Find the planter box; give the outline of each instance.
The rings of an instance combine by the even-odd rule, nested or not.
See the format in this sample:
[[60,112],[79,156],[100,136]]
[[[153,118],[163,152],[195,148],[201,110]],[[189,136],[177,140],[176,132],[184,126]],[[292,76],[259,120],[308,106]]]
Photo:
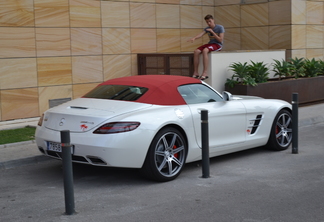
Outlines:
[[225,90],[235,95],[246,95],[257,96],[262,97],[268,99],[279,99],[284,100],[291,103],[292,99],[292,93],[298,93],[299,97],[299,104],[304,104],[313,102],[324,101],[324,76],[317,76],[319,77],[304,78],[275,81],[270,81],[265,83],[261,83],[254,87],[253,86],[237,85],[233,88],[226,86]]

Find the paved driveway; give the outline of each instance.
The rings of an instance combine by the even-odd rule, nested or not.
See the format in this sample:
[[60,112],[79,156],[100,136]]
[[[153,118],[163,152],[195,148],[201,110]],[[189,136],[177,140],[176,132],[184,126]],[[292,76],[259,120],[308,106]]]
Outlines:
[[77,214],[70,216],[66,216],[61,213],[65,212],[61,163],[54,160],[12,169],[0,170],[0,209],[1,221],[97,221],[210,221],[234,221],[253,222],[258,221],[311,222],[324,221],[324,205],[323,201],[324,191],[324,124],[301,127],[299,133],[299,154],[291,154],[291,149],[281,152],[273,152],[260,148],[227,155],[211,159],[211,178],[205,179],[200,178],[202,173],[198,162],[187,165],[180,177],[173,181],[165,183],[159,183],[151,182],[141,178],[135,170],[111,169],[80,165],[74,165],[74,179],[75,203]]

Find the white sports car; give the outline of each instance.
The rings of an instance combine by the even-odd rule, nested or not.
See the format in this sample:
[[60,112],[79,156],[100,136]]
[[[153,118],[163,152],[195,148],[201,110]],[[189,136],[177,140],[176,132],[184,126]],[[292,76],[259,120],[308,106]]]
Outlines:
[[99,166],[134,168],[139,168],[145,176],[157,181],[167,181],[172,180],[178,176],[186,163],[201,160],[201,109],[208,110],[209,140],[210,157],[266,145],[275,150],[283,150],[288,148],[292,139],[292,124],[291,105],[285,101],[264,99],[257,97],[233,96],[225,91],[222,95],[207,84],[197,79],[189,77],[164,75],[139,75],[109,80],[99,85],[81,98],[76,99],[47,110],[40,119],[36,132],[36,140],[38,148],[45,156],[61,159],[61,146],[60,131],[69,129],[72,147],[72,161]]

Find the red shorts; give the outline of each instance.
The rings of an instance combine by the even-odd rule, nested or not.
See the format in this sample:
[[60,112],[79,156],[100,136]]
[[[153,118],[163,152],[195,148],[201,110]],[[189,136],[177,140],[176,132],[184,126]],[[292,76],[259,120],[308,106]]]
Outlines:
[[217,44],[206,44],[204,45],[203,45],[197,48],[198,49],[201,51],[203,51],[203,49],[208,48],[209,50],[209,52],[214,51],[221,51],[222,47],[221,45]]

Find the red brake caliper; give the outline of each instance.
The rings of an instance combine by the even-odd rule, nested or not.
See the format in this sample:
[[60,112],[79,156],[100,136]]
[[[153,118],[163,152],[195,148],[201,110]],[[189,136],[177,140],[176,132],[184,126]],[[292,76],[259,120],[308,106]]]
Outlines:
[[[174,157],[178,159],[179,153],[177,153],[173,155],[175,156]],[[173,149],[176,149],[177,148],[175,144],[173,147]]]
[[[279,126],[276,126],[276,131],[275,129],[276,138],[280,130]],[[277,139],[279,139],[278,137]]]

